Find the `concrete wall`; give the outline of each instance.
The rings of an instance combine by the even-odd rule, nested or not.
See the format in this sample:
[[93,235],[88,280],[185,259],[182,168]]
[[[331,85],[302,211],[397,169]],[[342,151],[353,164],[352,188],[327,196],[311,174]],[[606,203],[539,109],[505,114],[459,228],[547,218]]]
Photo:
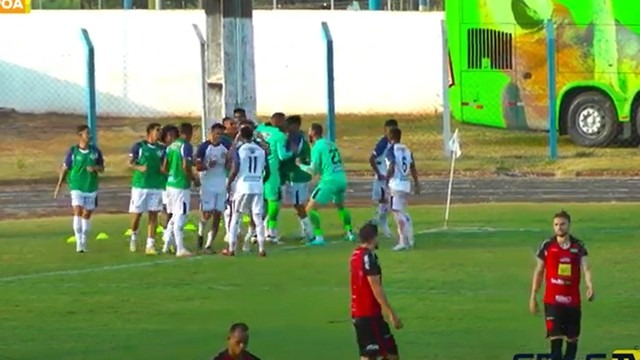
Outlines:
[[[192,27],[195,22],[204,30],[204,13],[199,11],[108,11],[34,11],[28,15],[3,16],[0,22],[0,107],[13,108],[21,112],[42,112],[83,113],[85,108],[84,85],[86,80],[84,49],[80,33],[82,26],[89,31],[96,50],[96,79],[98,91],[98,111],[100,115],[127,116],[199,116],[201,107],[199,53],[199,44]],[[327,20],[333,33],[335,52],[335,78],[337,111],[341,113],[420,112],[433,111],[440,108],[441,80],[441,43],[440,22],[443,13],[427,13],[319,11],[286,11],[254,11],[254,24],[258,112],[262,114],[283,111],[290,113],[322,113],[326,110],[325,53],[320,23]]]

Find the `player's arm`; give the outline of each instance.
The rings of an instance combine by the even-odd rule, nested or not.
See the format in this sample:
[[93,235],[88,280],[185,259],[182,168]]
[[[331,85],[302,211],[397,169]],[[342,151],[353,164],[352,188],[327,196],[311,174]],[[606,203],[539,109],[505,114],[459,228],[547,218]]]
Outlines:
[[589,300],[592,300],[593,295],[594,291],[592,279],[592,272],[590,263],[588,260],[588,253],[586,248],[582,247],[581,252],[581,265],[582,271],[584,275],[584,279],[587,292],[587,296]]
[[395,167],[396,158],[393,146],[392,146],[387,149],[387,151],[385,155],[385,161],[387,161],[388,169],[387,168],[386,178],[387,184],[394,175],[396,166]]
[[306,165],[310,165],[311,163],[310,157],[311,158],[310,144],[303,139],[301,141],[302,147],[301,151],[298,157],[300,159],[300,163]]
[[192,167],[193,161],[193,147],[189,142],[185,142],[182,146],[181,150],[182,160],[182,168],[186,175],[189,180],[193,182],[197,183],[197,180],[194,175]]
[[284,161],[290,159],[294,154],[294,150],[296,150],[297,149],[292,149],[291,151],[287,149],[287,137],[285,136],[279,136],[279,134],[275,140],[275,146],[276,154],[278,158],[280,161]]
[[546,240],[541,246],[536,254],[536,264],[533,272],[530,299],[533,301],[535,301],[542,284],[545,269],[546,251],[548,242]]
[[206,149],[207,151],[208,143],[206,142],[201,143],[196,151],[195,162],[196,170],[200,172],[206,171],[208,168],[208,164],[205,163]]
[[146,171],[146,167],[137,163],[139,159],[140,149],[140,143],[136,142],[132,147],[130,150],[129,155],[129,168],[139,171],[143,172]]
[[377,162],[377,158],[383,155],[385,150],[387,146],[387,141],[386,137],[382,137],[377,143],[374,148],[370,156],[369,161],[370,166],[376,176],[381,180],[385,175],[385,174],[380,173],[378,167]]
[[386,294],[383,288],[381,280],[381,270],[379,265],[372,253],[365,254],[364,263],[364,270],[373,293],[376,299],[380,305],[384,313],[388,315],[391,318],[397,318],[397,317],[387,298]]
[[323,151],[329,151],[326,149],[319,149],[319,146],[314,146],[311,150],[311,157],[309,165],[306,165],[298,161],[298,165],[300,169],[312,175],[312,176],[317,174],[320,172],[321,164],[321,156]]
[[94,167],[94,171],[98,173],[103,173],[105,169],[105,167],[104,158],[101,150],[97,148],[96,149],[97,155],[96,162],[96,166]]
[[411,153],[410,166],[410,170],[411,174],[414,184],[414,186],[416,193],[420,193],[420,186],[417,169],[416,167],[413,153]]
[[230,172],[227,181],[227,193],[231,193],[232,190],[232,186],[238,175],[240,166],[240,161],[239,154],[237,148],[233,148],[230,154],[231,161],[230,162]]
[[63,163],[61,165],[59,172],[59,176],[54,193],[54,198],[57,198],[60,189],[64,180],[73,164],[73,148],[70,148],[67,152],[64,159]]
[[[269,179],[271,175],[271,172],[270,167],[267,161],[266,161],[265,162],[264,170],[263,175],[263,182],[266,183]],[[265,152],[265,160],[266,160],[266,154]]]

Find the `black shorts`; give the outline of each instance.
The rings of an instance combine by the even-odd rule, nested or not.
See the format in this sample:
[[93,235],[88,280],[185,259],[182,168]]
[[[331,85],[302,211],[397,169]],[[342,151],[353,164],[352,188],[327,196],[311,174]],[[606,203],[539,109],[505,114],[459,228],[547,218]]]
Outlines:
[[545,321],[547,333],[547,337],[557,337],[562,336],[571,339],[578,338],[581,330],[581,308],[554,304],[544,304],[545,314]]
[[398,355],[398,348],[394,337],[392,334],[389,326],[382,316],[376,317],[365,317],[353,318],[353,324],[355,329],[359,352],[361,357],[383,357],[389,355]]

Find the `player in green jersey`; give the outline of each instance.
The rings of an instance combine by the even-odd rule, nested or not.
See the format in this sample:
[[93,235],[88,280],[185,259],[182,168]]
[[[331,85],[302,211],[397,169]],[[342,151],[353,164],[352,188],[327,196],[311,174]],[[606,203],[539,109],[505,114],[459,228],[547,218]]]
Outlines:
[[[192,255],[186,248],[184,244],[184,228],[190,208],[191,198],[191,185],[199,186],[199,179],[194,176],[193,168],[193,148],[190,142],[193,132],[193,126],[189,123],[182,123],[180,129],[180,137],[168,146],[164,160],[163,169],[168,175],[166,187],[168,204],[167,205],[167,211],[172,214],[167,231],[173,234],[176,246],[176,256],[183,257]],[[168,234],[165,232],[165,244],[168,243]]]
[[87,251],[87,237],[90,226],[90,220],[93,212],[97,206],[97,195],[99,184],[99,178],[98,174],[104,172],[104,161],[102,153],[96,146],[91,145],[91,136],[89,126],[82,125],[77,128],[77,133],[79,137],[78,144],[71,147],[67,152],[60,172],[58,181],[53,198],[57,198],[63,181],[66,179],[70,193],[73,212],[73,227],[76,243],[76,252],[83,253]]
[[278,243],[277,227],[277,223],[280,207],[280,202],[282,198],[281,189],[280,165],[282,161],[292,158],[294,153],[298,151],[296,143],[289,149],[287,149],[287,136],[284,131],[285,127],[285,114],[281,113],[273,113],[270,123],[259,125],[256,130],[261,138],[269,145],[268,160],[271,175],[265,184],[264,189],[264,196],[267,203],[267,241]]
[[300,129],[302,120],[299,115],[294,115],[286,118],[286,123],[289,144],[296,144],[298,151],[294,154],[294,158],[283,161],[280,166],[282,179],[287,190],[289,201],[295,210],[299,218],[302,231],[302,238],[309,241],[313,240],[314,235],[312,226],[306,211],[306,206],[309,196],[309,184],[312,179],[312,175],[301,169],[296,163],[297,158],[304,165],[310,165],[310,146],[304,135]]
[[160,123],[150,123],[146,129],[146,139],[135,143],[132,147],[129,156],[129,166],[133,171],[131,197],[129,211],[132,215],[130,246],[130,251],[135,252],[140,221],[144,212],[148,213],[148,225],[145,252],[149,255],[156,255],[155,244],[155,239],[158,220],[158,214],[162,209],[162,193],[165,188],[166,180],[162,170],[165,149],[162,143],[160,143],[161,127]]
[[321,176],[318,184],[312,193],[307,207],[307,211],[314,229],[315,236],[315,240],[309,243],[311,245],[324,245],[325,241],[323,235],[320,224],[320,218],[317,210],[320,205],[324,206],[331,202],[333,202],[338,211],[346,232],[346,236],[349,241],[355,241],[355,236],[352,229],[350,212],[344,207],[346,189],[348,184],[346,174],[338,148],[334,143],[323,138],[323,127],[319,124],[315,123],[311,125],[309,132],[309,139],[312,144],[311,157],[311,164],[307,166],[298,161],[299,167],[313,175],[318,174]]
[[236,122],[234,118],[228,117],[224,117],[222,121],[222,123],[224,127],[224,131],[223,138],[230,143],[234,141],[238,134],[238,122]]

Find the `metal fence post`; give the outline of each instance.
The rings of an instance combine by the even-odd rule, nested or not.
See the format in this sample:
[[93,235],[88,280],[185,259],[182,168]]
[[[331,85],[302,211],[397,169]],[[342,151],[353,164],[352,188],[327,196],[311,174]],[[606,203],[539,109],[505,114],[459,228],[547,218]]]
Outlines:
[[335,124],[336,120],[335,99],[334,72],[334,58],[333,39],[327,22],[322,22],[321,24],[325,42],[326,50],[327,96],[327,116],[326,121],[327,133],[330,141],[335,141]]
[[550,18],[546,23],[547,51],[548,75],[548,105],[549,131],[548,135],[549,147],[549,160],[554,161],[557,159],[558,153],[557,119],[557,111],[556,107],[557,103],[556,94],[556,51],[554,23]]
[[206,46],[206,42],[205,38],[202,33],[197,24],[192,24],[200,45],[201,84],[202,109],[201,110],[201,128],[202,142],[207,138],[207,120],[209,116],[207,112],[208,107],[207,104],[207,83],[206,60],[207,51]]
[[92,138],[92,144],[97,146],[97,113],[96,94],[95,71],[95,54],[94,47],[88,32],[86,29],[82,28],[81,33],[85,47],[86,53],[86,99],[87,125],[89,126]]

